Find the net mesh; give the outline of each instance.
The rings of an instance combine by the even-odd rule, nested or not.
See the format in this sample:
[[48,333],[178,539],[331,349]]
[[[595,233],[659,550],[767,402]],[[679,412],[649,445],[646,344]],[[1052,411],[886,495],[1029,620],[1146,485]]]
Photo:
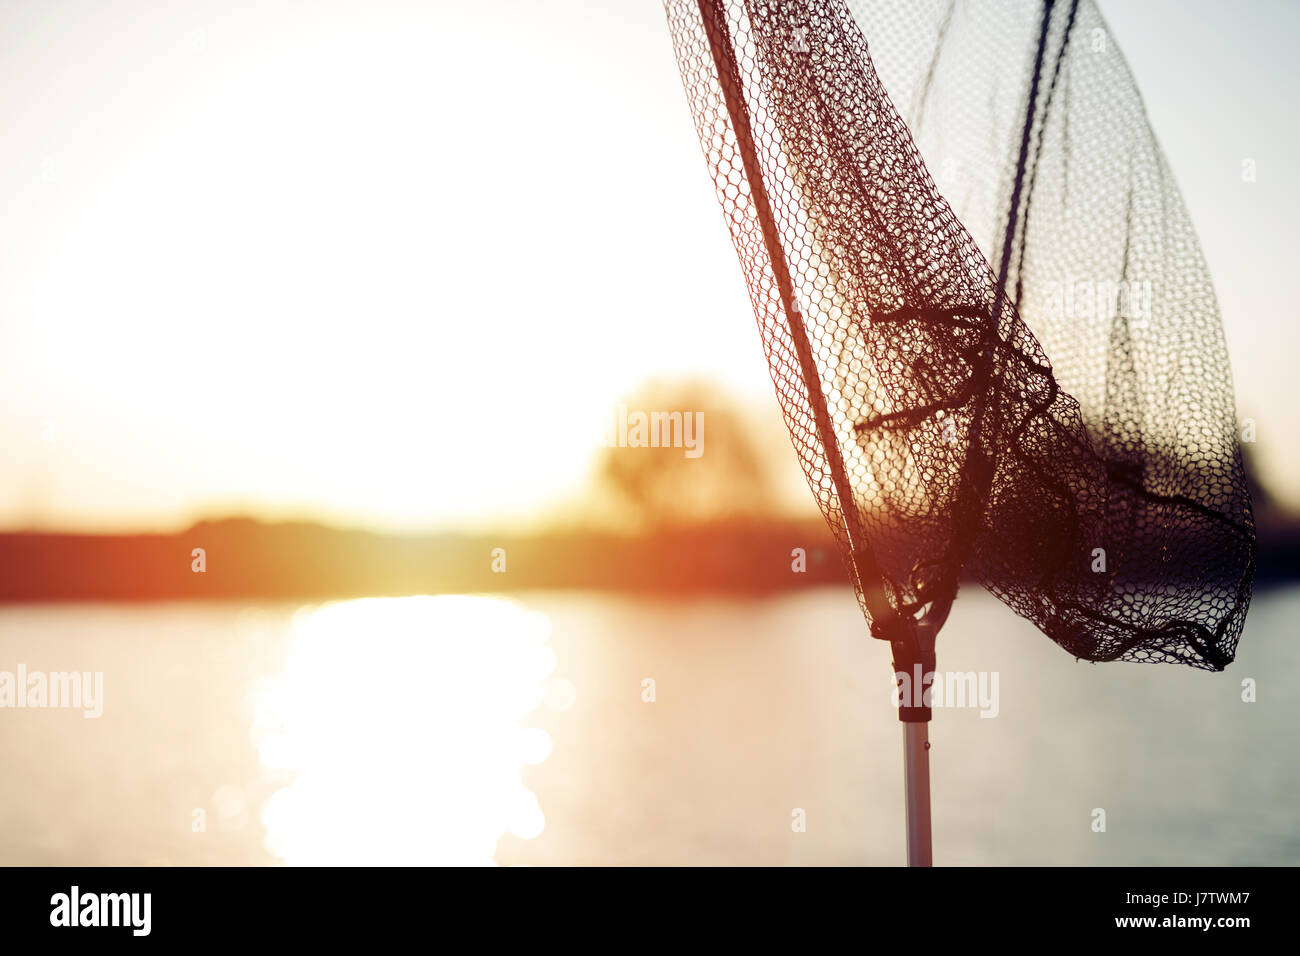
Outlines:
[[[1232,660],[1248,606],[1255,556],[1253,519],[1238,446],[1229,365],[1214,293],[1193,229],[1126,66],[1091,1],[1047,3],[1012,0],[971,9],[951,2],[808,0],[667,0],[665,5],[683,84],[743,269],[781,407],[805,474],[846,561],[873,631],[950,598],[963,574],[974,578],[1073,655],[1088,660],[1174,661],[1219,671]],[[942,195],[922,156],[944,181]]]

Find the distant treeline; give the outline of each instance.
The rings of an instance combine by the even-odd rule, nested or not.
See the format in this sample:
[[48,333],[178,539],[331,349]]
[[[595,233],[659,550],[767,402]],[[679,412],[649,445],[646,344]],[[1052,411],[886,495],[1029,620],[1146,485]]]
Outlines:
[[[309,523],[265,523],[244,518],[202,523],[177,534],[91,535],[19,532],[0,534],[0,602],[124,600],[294,599],[547,589],[586,589],[663,594],[763,594],[811,586],[849,584],[832,538],[821,520],[770,522],[740,521],[667,529],[632,537],[593,532],[560,532],[527,536],[447,534],[408,536],[336,529]],[[1300,579],[1300,522],[1266,524],[1260,532],[1259,583]],[[803,549],[802,571],[796,571],[796,549]]]
[[[602,533],[567,532],[525,536],[503,534],[406,536],[337,529],[309,523],[264,523],[245,519],[205,522],[177,534],[111,535],[0,533],[0,601],[26,601],[313,598],[566,588],[667,592],[761,592],[847,582],[833,540],[820,520],[761,525],[730,523],[630,537]],[[793,549],[804,548],[806,572],[792,571]]]

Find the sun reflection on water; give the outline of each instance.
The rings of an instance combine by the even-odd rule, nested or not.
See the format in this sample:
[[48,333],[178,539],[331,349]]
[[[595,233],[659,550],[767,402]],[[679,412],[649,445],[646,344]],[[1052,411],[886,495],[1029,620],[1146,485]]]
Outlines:
[[267,851],[289,864],[492,864],[498,839],[507,831],[527,840],[541,834],[545,820],[535,796],[520,782],[521,765],[544,761],[552,748],[547,732],[523,722],[542,701],[557,660],[549,645],[550,623],[546,616],[505,599],[462,596],[359,599],[301,610],[294,618],[292,641],[283,672],[258,693],[253,732],[263,770],[287,782],[268,799],[262,813]]

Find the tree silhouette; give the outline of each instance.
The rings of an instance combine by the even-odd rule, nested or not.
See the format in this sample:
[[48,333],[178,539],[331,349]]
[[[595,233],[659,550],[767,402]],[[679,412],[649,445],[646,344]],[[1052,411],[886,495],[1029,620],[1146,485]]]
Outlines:
[[[681,413],[670,421],[686,421],[688,415],[703,426],[700,434],[692,436],[700,443],[691,453],[681,444],[664,443],[658,447],[633,447],[638,436],[624,432],[622,439],[631,443],[620,446],[618,434],[604,447],[596,468],[595,484],[613,505],[623,522],[642,529],[719,520],[770,513],[773,507],[772,480],[754,437],[755,429],[737,403],[715,387],[700,381],[650,384],[620,403],[635,423],[636,413],[659,414]],[[617,408],[610,415],[615,432],[620,423]],[[660,438],[670,437],[666,428]]]

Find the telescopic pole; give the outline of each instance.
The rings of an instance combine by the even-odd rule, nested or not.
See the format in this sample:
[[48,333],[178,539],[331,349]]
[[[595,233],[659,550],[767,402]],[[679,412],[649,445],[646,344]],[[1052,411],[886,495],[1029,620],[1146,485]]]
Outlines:
[[842,515],[852,554],[851,567],[872,620],[873,635],[890,641],[894,654],[895,672],[908,674],[917,698],[913,701],[900,700],[900,718],[904,723],[904,760],[909,866],[930,866],[932,861],[930,823],[928,736],[929,707],[923,705],[923,675],[934,673],[934,636],[947,613],[947,602],[936,602],[926,619],[939,618],[930,626],[899,615],[889,603],[880,573],[866,535],[839,448],[804,322],[796,304],[791,276],[758,161],[739,69],[731,46],[726,12],[720,0],[698,0],[698,5],[753,202],[790,335],[799,360],[801,375]]
[[932,715],[926,694],[927,677],[932,681],[935,670],[935,637],[949,611],[950,601],[936,603],[913,630],[914,642],[894,642],[893,664],[899,688],[899,718],[903,728],[905,803],[908,865],[928,867],[933,864],[930,795],[930,772],[928,726]]
[[909,866],[927,867],[933,865],[930,805],[928,722],[903,722],[907,842],[907,857]]

